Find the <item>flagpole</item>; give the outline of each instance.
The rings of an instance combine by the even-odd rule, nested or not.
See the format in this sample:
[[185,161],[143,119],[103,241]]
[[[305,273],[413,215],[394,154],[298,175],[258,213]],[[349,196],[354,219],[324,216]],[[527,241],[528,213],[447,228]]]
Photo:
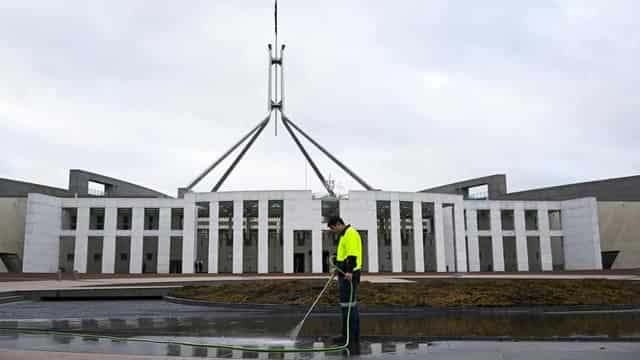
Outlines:
[[[275,0],[274,7],[274,19],[275,41],[275,59],[278,59],[278,39],[277,28],[278,24],[277,23],[277,0]],[[275,92],[274,102],[278,103],[278,66],[275,66],[274,68]],[[278,110],[274,114],[274,128],[275,136],[277,136]]]

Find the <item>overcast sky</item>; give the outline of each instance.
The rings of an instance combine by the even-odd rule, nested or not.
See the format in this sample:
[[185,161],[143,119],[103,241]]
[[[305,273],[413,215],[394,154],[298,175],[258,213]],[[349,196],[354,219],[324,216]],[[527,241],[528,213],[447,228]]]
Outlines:
[[[640,1],[472,1],[279,1],[279,39],[285,42],[287,112],[290,118],[375,187],[386,190],[411,191],[494,173],[506,173],[510,190],[640,174],[640,71]],[[251,1],[22,1],[2,0],[0,10],[0,176],[66,188],[69,168],[81,168],[137,183],[174,195],[266,115],[267,43],[273,41],[273,4],[271,0]],[[229,178],[221,190],[322,188],[280,123],[277,138],[272,123]],[[336,180],[338,192],[361,188],[315,150],[310,152],[325,173]],[[222,167],[201,182],[196,191],[209,191],[223,171]]]

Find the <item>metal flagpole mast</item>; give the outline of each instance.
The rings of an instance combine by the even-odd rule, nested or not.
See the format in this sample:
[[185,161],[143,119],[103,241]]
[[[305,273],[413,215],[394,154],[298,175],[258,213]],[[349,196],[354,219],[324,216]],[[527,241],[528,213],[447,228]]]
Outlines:
[[[234,151],[249,139],[238,155],[211,191],[216,192],[221,186],[267,126],[273,114],[275,135],[277,136],[277,125],[279,117],[287,131],[311,167],[322,184],[331,196],[335,196],[333,188],[329,182],[323,175],[298,137],[295,133],[296,131],[315,146],[367,190],[375,190],[364,181],[289,119],[284,112],[285,97],[284,88],[284,76],[283,57],[285,45],[278,45],[277,0],[274,1],[274,46],[268,43],[268,55],[269,59],[268,74],[268,112],[266,118],[263,120],[240,140],[230,148],[217,160],[198,176],[185,188],[179,189],[179,197],[190,191],[205,177]],[[305,189],[307,186],[307,170],[305,164]]]
[[[275,0],[274,5],[274,31],[275,35],[274,40],[275,50],[274,48],[275,54],[275,60],[279,60],[278,53],[278,41],[277,26],[278,28],[277,19],[277,0]],[[278,66],[273,66],[274,75],[275,79],[274,100],[277,104],[278,100]],[[274,128],[275,136],[277,136],[278,110],[274,114]],[[272,64],[274,63],[272,59]]]

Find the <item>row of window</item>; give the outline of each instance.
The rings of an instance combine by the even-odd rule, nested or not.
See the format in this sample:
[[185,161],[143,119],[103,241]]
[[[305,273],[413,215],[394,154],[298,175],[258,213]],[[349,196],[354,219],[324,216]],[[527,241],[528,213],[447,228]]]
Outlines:
[[[525,230],[530,231],[534,231],[539,230],[538,210],[532,209],[524,211],[525,223]],[[478,230],[483,231],[492,230],[491,221],[490,210],[485,209],[481,210],[477,210],[477,224]],[[501,210],[501,229],[509,231],[511,230],[515,230],[514,210]],[[550,230],[562,230],[561,210],[557,210],[548,210],[547,213]],[[465,212],[465,230],[466,228],[466,210]]]
[[[104,230],[105,212],[105,208],[89,208],[89,230]],[[158,230],[159,226],[160,208],[144,208],[144,230]],[[62,208],[61,227],[64,230],[76,230],[77,226],[77,208]],[[132,208],[117,208],[117,221],[116,225],[117,230],[132,230]],[[181,208],[171,208],[171,230],[183,230],[183,214],[184,210]]]
[[[91,207],[89,217],[89,230],[104,230],[105,212],[105,208]],[[144,208],[144,230],[159,230],[160,208]],[[133,212],[132,208],[117,208],[117,223],[116,225],[118,230],[132,230],[132,224]],[[64,230],[76,230],[77,226],[77,208],[62,208],[61,227]],[[171,208],[171,230],[182,230],[184,225],[184,208]],[[229,218],[233,218],[233,201],[223,201],[219,203],[219,219],[226,224]],[[244,216],[248,219],[258,218],[258,201],[243,201]],[[282,218],[282,214],[283,200],[270,200],[268,206],[269,218]],[[198,218],[209,218],[209,202],[196,202]]]
[[[378,227],[383,229],[390,228],[390,201],[377,201],[377,211]],[[144,208],[144,230],[159,230],[160,208]],[[62,230],[75,230],[77,226],[77,208],[62,208],[61,226]],[[105,208],[90,208],[89,225],[89,230],[104,230]],[[117,230],[132,230],[132,208],[117,208]],[[400,206],[401,229],[411,228],[413,223],[413,203],[401,201]],[[324,223],[331,216],[339,216],[339,207],[337,201],[322,201],[322,214]],[[184,212],[183,208],[171,208],[171,230],[183,230]],[[491,223],[490,210],[477,210],[477,217],[478,231],[491,230]],[[539,230],[538,210],[525,210],[525,230]],[[501,210],[501,224],[502,230],[515,230],[514,210]],[[226,224],[233,215],[233,202],[219,202],[219,216],[222,223]],[[548,214],[550,230],[562,230],[561,210],[548,210]],[[244,216],[248,219],[256,219],[259,215],[257,201],[244,201]],[[282,222],[282,201],[274,200],[269,202],[269,218],[279,218]],[[433,203],[422,203],[422,217],[429,226],[433,218]],[[198,203],[198,218],[209,218],[209,203]],[[466,227],[466,210],[465,212],[465,229]]]
[[[478,241],[478,256],[480,271],[494,271],[494,258],[493,247],[496,241],[502,241],[504,270],[514,272],[519,270],[516,238],[507,236],[497,240],[487,236],[479,236]],[[114,269],[116,273],[129,273],[131,250],[131,236],[118,236],[116,241],[114,254],[104,256],[115,256]],[[87,272],[100,273],[102,269],[104,237],[89,236],[86,257]],[[146,235],[143,239],[142,254],[142,272],[156,272],[158,267],[157,261],[159,246],[159,237]],[[75,236],[62,236],[59,245],[59,267],[61,271],[72,271],[74,266]],[[541,243],[539,236],[527,236],[525,245],[527,250],[528,271],[542,271]],[[170,237],[169,273],[181,272],[183,239],[179,236]],[[208,233],[205,229],[199,239],[194,266],[195,272],[207,272],[207,261],[209,252]],[[564,244],[563,237],[554,236],[550,238],[552,270],[564,270]],[[424,240],[424,253],[425,267],[426,271],[436,271],[435,246],[433,241]],[[390,249],[379,246],[378,255],[380,271],[391,271],[393,262]],[[416,270],[415,266],[413,248],[402,249],[402,271],[411,272]],[[294,230],[294,239],[297,247],[307,245],[311,238],[311,230]],[[220,254],[227,252],[226,260],[220,263],[221,271],[231,271],[230,267],[226,270],[225,265],[231,265],[233,255],[220,247]],[[251,263],[256,264],[258,254],[245,252],[243,256],[243,266]],[[324,263],[332,250],[323,245],[322,251]],[[367,249],[367,231],[361,233],[363,241],[363,249]],[[368,251],[364,251],[363,270],[367,270]],[[269,260],[281,261],[277,253],[270,253]],[[245,272],[256,272],[255,268],[242,267]],[[298,250],[306,251],[306,249],[296,249],[293,260],[301,254]],[[466,259],[468,269],[470,260],[468,254]],[[308,267],[307,270],[294,270],[298,272],[311,271]],[[312,251],[308,250],[308,257],[312,257]],[[468,238],[463,245],[468,248]],[[324,272],[329,268],[323,266]]]

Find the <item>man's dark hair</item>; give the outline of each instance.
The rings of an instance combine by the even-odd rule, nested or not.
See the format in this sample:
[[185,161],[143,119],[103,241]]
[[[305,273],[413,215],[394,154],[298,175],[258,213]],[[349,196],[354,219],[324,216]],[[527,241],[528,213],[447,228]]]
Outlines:
[[339,224],[344,225],[344,221],[338,216],[331,216],[328,221],[327,226],[331,227],[335,226]]

